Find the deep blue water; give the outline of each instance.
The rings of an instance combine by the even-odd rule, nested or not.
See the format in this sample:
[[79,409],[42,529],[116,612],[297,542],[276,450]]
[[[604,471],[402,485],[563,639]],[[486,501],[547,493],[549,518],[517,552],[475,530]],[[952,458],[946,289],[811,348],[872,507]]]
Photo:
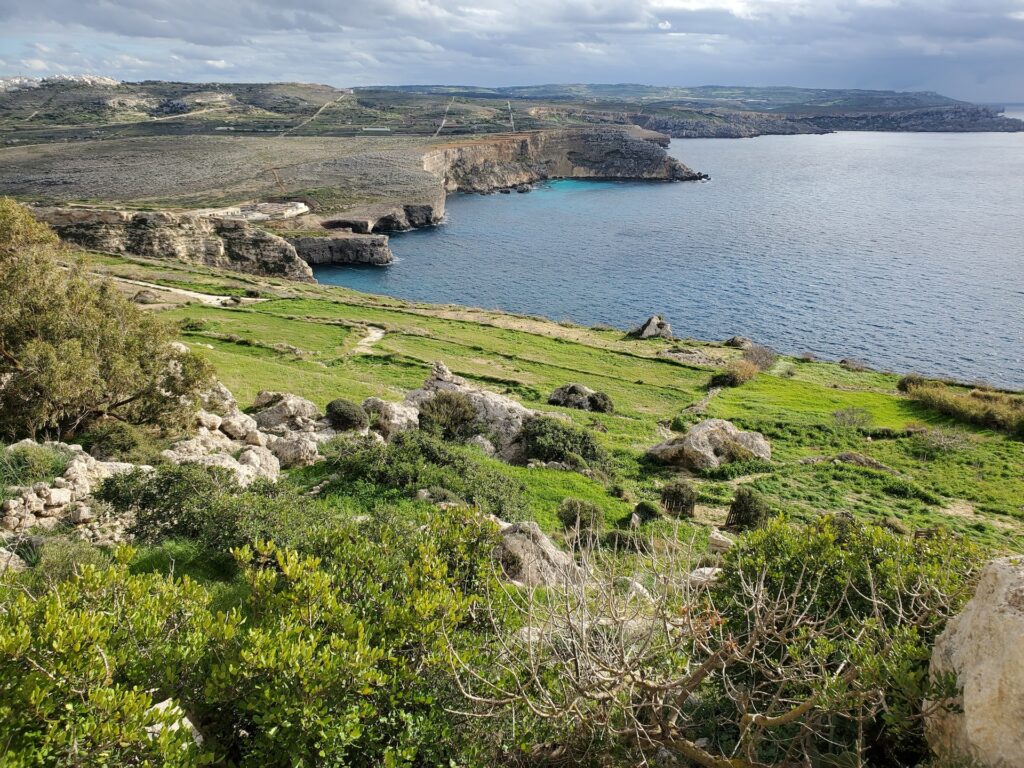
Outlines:
[[627,328],[655,312],[664,313],[676,334],[716,340],[739,333],[788,353],[810,352],[826,358],[856,357],[880,368],[960,377],[1024,388],[1024,134],[918,134],[842,133],[821,136],[768,137],[746,140],[688,140],[672,142],[671,154],[713,177],[708,183],[553,182],[530,194],[453,196],[442,226],[392,237],[396,263],[384,268],[318,267],[318,280],[409,299],[472,305]]

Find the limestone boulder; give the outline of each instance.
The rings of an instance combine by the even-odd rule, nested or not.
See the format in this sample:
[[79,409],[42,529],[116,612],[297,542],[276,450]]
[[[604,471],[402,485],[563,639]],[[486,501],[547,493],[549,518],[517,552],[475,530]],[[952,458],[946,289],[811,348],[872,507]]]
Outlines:
[[[1024,556],[995,559],[983,571],[974,595],[959,615],[953,618],[936,641],[931,660],[932,676],[951,673],[956,676],[959,694],[956,699],[944,702],[926,721],[926,734],[932,750],[940,756],[951,758],[961,764],[974,764],[991,768],[1024,768]],[[936,708],[931,702],[925,711]]]
[[311,465],[319,459],[318,443],[311,436],[297,436],[289,438],[278,438],[267,443],[270,451],[278,460],[281,468],[287,468]]
[[257,430],[258,426],[254,418],[238,410],[234,410],[223,417],[219,430],[232,439],[242,441],[252,432]]
[[21,572],[26,570],[28,566],[22,558],[14,552],[5,548],[0,548],[0,576],[8,572],[13,573]]
[[511,398],[470,384],[463,378],[453,374],[443,363],[437,362],[422,388],[406,394],[406,403],[417,408],[443,391],[459,392],[464,395],[476,411],[477,420],[502,459],[512,460],[516,451],[516,441],[526,420],[537,414]]
[[212,413],[223,416],[233,411],[237,410],[237,404],[231,392],[220,381],[215,381],[209,390],[200,395],[200,399],[203,409]]
[[373,428],[388,440],[398,433],[412,429],[417,429],[419,424],[419,411],[416,405],[409,403],[401,403],[386,401],[376,397],[370,397],[363,401],[362,407],[371,418]]
[[613,410],[612,402],[605,393],[598,392],[584,385],[576,383],[569,383],[553,391],[548,400],[549,404],[586,411],[609,413]]
[[635,338],[641,339],[662,338],[670,340],[674,338],[670,324],[661,315],[651,315],[644,323],[630,331],[629,335]]
[[540,529],[534,521],[501,525],[501,540],[496,549],[495,556],[507,578],[528,586],[553,586],[581,579],[582,571],[569,554],[559,549]]
[[292,394],[269,391],[263,391],[258,394],[254,404],[255,411],[254,416],[256,424],[260,430],[277,434],[295,431],[311,431],[323,416],[315,404],[308,400]]
[[251,446],[242,451],[237,460],[240,465],[251,467],[255,470],[257,478],[264,479],[275,483],[280,473],[280,463],[277,457],[266,447],[256,446]]
[[693,426],[682,436],[672,438],[649,449],[648,454],[656,460],[694,470],[711,469],[739,459],[752,458],[767,460],[771,459],[771,444],[761,433],[742,431],[730,422],[722,419],[708,419]]

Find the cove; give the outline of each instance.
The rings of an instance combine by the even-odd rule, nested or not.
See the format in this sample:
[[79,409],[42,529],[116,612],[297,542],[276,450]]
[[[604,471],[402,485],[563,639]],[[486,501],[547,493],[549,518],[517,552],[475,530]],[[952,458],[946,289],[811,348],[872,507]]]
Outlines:
[[1024,134],[928,134],[838,133],[821,136],[774,136],[743,140],[674,140],[669,153],[713,178],[705,183],[549,182],[530,194],[454,196],[448,200],[446,220],[439,227],[394,235],[390,243],[398,260],[388,267],[320,267],[314,271],[319,281],[412,300],[471,305],[626,328],[657,312],[666,315],[677,335],[716,340],[740,333],[789,354],[808,352],[826,358],[856,357],[876,367],[1024,387]]

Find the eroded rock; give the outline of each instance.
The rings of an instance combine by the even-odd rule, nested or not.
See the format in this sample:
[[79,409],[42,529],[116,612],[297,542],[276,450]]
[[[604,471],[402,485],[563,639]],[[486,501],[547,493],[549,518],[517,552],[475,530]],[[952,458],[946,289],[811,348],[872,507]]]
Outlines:
[[931,661],[932,676],[948,673],[955,674],[961,695],[926,718],[926,734],[931,748],[938,754],[968,763],[973,762],[988,768],[1024,768],[1024,601],[1024,556],[995,559],[983,571],[973,597],[936,640]]
[[663,462],[697,470],[714,468],[732,461],[753,458],[767,460],[771,459],[771,447],[769,442],[761,433],[741,431],[730,422],[722,419],[708,419],[693,426],[682,436],[674,437],[649,449],[648,453],[651,457]]
[[553,586],[577,580],[582,577],[582,571],[569,554],[559,549],[540,529],[534,521],[501,525],[501,541],[496,549],[495,555],[506,576],[510,579],[528,586]]

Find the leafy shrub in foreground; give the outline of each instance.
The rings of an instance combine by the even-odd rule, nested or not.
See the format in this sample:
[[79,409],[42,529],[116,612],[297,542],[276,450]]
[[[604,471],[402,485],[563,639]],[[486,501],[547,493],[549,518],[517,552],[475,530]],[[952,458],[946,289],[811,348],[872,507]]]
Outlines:
[[693,518],[697,497],[697,492],[689,482],[677,477],[665,485],[661,493],[661,503],[667,514],[677,518]]
[[442,390],[421,405],[419,413],[419,425],[421,429],[446,440],[461,442],[480,432],[476,409],[471,400],[465,393],[453,391]]
[[524,447],[527,458],[548,462],[563,462],[575,467],[581,458],[587,467],[602,468],[609,464],[609,455],[592,433],[561,420],[549,417],[535,417],[526,421],[520,434],[520,439]]
[[369,419],[366,413],[360,405],[343,398],[338,398],[328,403],[326,407],[326,414],[333,428],[340,431],[365,429],[369,423]]

